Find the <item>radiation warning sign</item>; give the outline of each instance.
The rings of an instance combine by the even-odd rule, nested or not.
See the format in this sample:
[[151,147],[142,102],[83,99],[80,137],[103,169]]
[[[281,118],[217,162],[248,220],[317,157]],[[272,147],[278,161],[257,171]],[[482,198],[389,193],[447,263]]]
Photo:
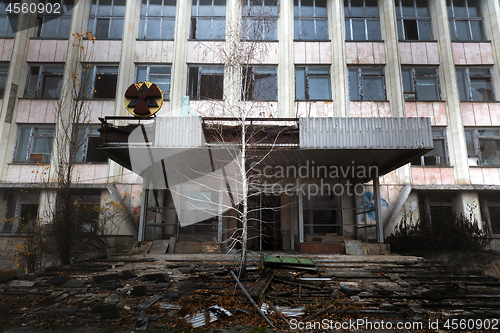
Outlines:
[[160,88],[155,84],[151,82],[139,82],[128,87],[125,93],[125,105],[128,111],[135,116],[140,117],[147,117],[155,114],[161,107],[163,103],[163,94]]

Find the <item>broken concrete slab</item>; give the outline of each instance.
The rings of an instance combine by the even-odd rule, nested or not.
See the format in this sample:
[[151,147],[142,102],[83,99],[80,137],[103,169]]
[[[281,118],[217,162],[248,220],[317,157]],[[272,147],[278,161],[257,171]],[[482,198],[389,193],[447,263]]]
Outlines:
[[111,273],[113,274],[107,274],[94,276],[92,277],[94,282],[100,283],[102,282],[118,280],[120,279],[120,275],[116,273]]
[[65,283],[63,287],[68,288],[79,288],[83,287],[83,286],[86,282],[86,280],[82,279],[72,279]]
[[17,280],[13,280],[9,285],[11,287],[31,287],[36,283],[33,281]]
[[132,279],[137,278],[138,275],[129,270],[125,270],[118,273],[121,279]]
[[57,286],[61,286],[71,279],[71,276],[57,275],[49,279],[46,283],[52,285]]
[[346,254],[353,255],[364,255],[364,251],[363,249],[362,242],[358,240],[345,240],[345,244]]
[[149,249],[149,254],[164,254],[166,253],[169,246],[169,240],[155,240],[150,250]]

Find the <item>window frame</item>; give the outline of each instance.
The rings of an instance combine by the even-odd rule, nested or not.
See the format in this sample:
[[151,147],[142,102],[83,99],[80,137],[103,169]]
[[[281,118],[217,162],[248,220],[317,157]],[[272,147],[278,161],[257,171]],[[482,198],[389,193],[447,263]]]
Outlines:
[[[431,151],[423,155],[418,158],[419,164],[415,163],[414,164],[415,160],[411,162],[412,167],[413,166],[438,167],[450,167],[449,160],[449,152],[447,142],[447,136],[445,127],[432,127],[433,140],[433,144],[435,141],[439,141],[443,142],[444,152],[444,163],[441,162],[442,155],[429,154],[433,152]],[[430,164],[426,163],[428,158],[434,158],[437,162],[434,164]],[[442,131],[442,134],[436,136],[437,131]]]
[[[40,194],[29,190],[21,190],[17,191],[7,191],[5,194],[6,207],[5,222],[0,225],[0,232],[7,234],[24,234],[26,225],[29,227],[29,222],[38,217],[38,211]],[[28,221],[23,221],[23,206],[36,206],[37,210],[37,214]]]
[[[214,14],[214,2],[217,0],[212,0],[211,9],[211,15],[199,15],[199,0],[193,0],[191,8],[191,14],[190,25],[189,40],[204,41],[225,41],[225,34],[226,18],[227,10],[226,6],[227,4],[226,0],[221,0],[224,1],[224,16]],[[210,19],[211,23],[211,30],[210,32],[211,36],[209,39],[199,38],[198,28],[200,19],[204,19],[206,20]],[[223,21],[224,31],[222,31],[222,35],[218,35],[218,32],[214,31],[214,20]],[[193,11],[196,5],[196,12]]]
[[15,35],[17,31],[18,16],[9,15],[6,11],[6,5],[10,2],[6,1],[3,1],[0,5],[0,23],[4,21],[4,25],[0,27],[0,38],[4,39],[5,38],[14,38]]
[[[192,64],[188,66],[188,77],[187,94],[191,100],[224,100],[224,93],[223,89],[224,81],[224,65],[198,65]],[[201,87],[202,80],[202,76],[222,76],[222,85],[221,98],[203,98],[202,95],[202,85]],[[191,71],[195,68],[197,68],[198,74],[197,72],[196,92],[195,97],[192,89],[193,85],[191,81]]]
[[[496,102],[496,97],[492,71],[491,67],[487,66],[456,66],[457,81],[457,85],[459,89],[459,95],[460,95],[461,88],[459,82],[459,71],[464,70],[465,80],[464,84],[466,85],[463,90],[465,90],[466,95],[466,99],[463,99],[463,96],[459,96],[460,100],[462,102]],[[474,90],[472,86],[471,78],[473,79],[477,78],[480,79],[488,78],[491,86],[492,98],[491,100],[482,100],[478,101],[473,99]],[[478,75],[474,75],[471,77],[470,70],[479,69],[483,70],[486,69],[488,70],[488,74]]]
[[[332,99],[331,73],[331,67],[323,65],[295,65],[295,101],[331,101]],[[328,79],[329,97],[322,99],[310,99],[309,82],[311,77],[327,77]],[[304,69],[304,93],[305,99],[299,99],[297,96],[297,69]],[[310,74],[309,71],[311,67],[316,68],[322,68],[327,69],[327,73],[323,73],[319,74],[318,73]]]
[[[278,0],[272,0],[277,2],[275,5],[270,5],[266,4],[266,0],[259,0],[261,3],[260,8],[253,9],[257,7],[253,5],[251,0],[244,0],[242,7],[242,33],[241,31],[242,40],[249,41],[278,41],[277,32],[277,26],[279,7]],[[259,36],[249,36],[244,33],[249,32],[261,35]],[[271,7],[275,7],[275,9],[267,10]],[[268,14],[273,11],[275,13]],[[256,26],[258,28],[252,28]],[[269,36],[272,34],[272,38]]]
[[[500,237],[500,229],[498,232],[494,232],[493,227],[490,209],[493,207],[500,209],[500,196],[493,194],[488,194],[486,195],[480,195],[480,204],[481,212],[483,223],[483,230],[485,229],[489,235],[497,238]],[[500,225],[499,228],[495,228],[495,231],[500,228]],[[494,227],[497,227],[496,222]]]
[[[153,15],[149,14],[150,0],[142,0],[141,7],[140,21],[140,25],[138,39],[143,40],[174,40],[175,34],[175,21],[177,1],[174,0],[175,3],[174,12],[172,15],[166,15],[165,13],[166,9],[165,2],[170,0],[162,0],[161,11],[161,15]],[[160,19],[160,33],[159,31],[160,38],[153,38],[148,36],[149,20]],[[164,21],[173,21],[174,29],[171,34],[164,38],[163,37],[164,25]]]
[[[418,12],[417,1],[423,1],[421,0],[412,0],[413,2],[414,16],[409,16],[404,14],[403,5],[403,0],[395,0],[397,27],[398,33],[398,37],[400,41],[434,41],[429,8],[428,1],[426,0],[426,4],[428,16],[419,16]],[[407,32],[405,26],[405,21],[416,21],[416,30],[418,37],[417,39],[408,39]],[[430,39],[421,38],[420,26],[419,22],[423,22],[421,21],[425,21],[429,23]]]
[[[439,71],[437,66],[416,67],[408,66],[402,66],[402,75],[405,70],[410,70],[410,77],[411,91],[407,91],[405,85],[403,78],[403,88],[404,100],[409,102],[416,101],[414,102],[423,101],[442,101],[441,96],[440,84],[439,79]],[[423,99],[418,96],[417,82],[419,78],[435,78],[437,95],[438,99]],[[416,74],[419,69],[428,70],[432,69],[435,70],[435,74]],[[414,98],[407,96],[413,94]]]
[[[168,65],[146,64],[136,64],[135,73],[135,81],[136,83],[141,82],[143,81],[138,76],[140,67],[145,67],[146,73],[146,77],[144,81],[151,82],[157,84],[152,80],[151,79],[151,68],[168,68],[170,72],[170,73],[166,74],[162,74],[168,76],[169,82],[168,81],[169,89],[166,93],[166,91],[162,89],[164,100],[168,100],[170,99],[171,81],[171,73],[172,65]],[[159,74],[154,74],[155,76],[159,76]]]
[[[0,100],[4,98],[5,91],[7,82],[9,67],[10,64],[7,62],[0,62]],[[3,88],[2,85],[2,79],[4,79],[5,83],[3,83]]]
[[[55,125],[50,125],[44,124],[42,125],[18,125],[13,159],[13,163],[19,164],[40,163],[45,164],[49,164],[51,159],[52,150],[54,142],[53,142],[55,134]],[[43,155],[41,160],[32,160],[32,155],[36,154],[33,151],[36,138],[52,138],[51,145],[50,153],[46,154],[42,153],[38,153],[37,155]],[[22,161],[17,161],[18,157],[20,146],[21,137],[24,129],[29,130],[29,134],[25,153]],[[40,134],[36,133],[38,128],[45,129],[51,129],[54,131],[52,133]],[[44,157],[48,155],[48,159]]]
[[[363,16],[353,16],[352,11],[351,0],[344,0],[344,13],[345,25],[346,41],[350,42],[371,41],[382,41],[380,19],[380,7],[377,0],[377,16],[366,16],[366,0],[363,0]],[[364,21],[364,30],[365,39],[358,40],[353,38],[354,35],[353,30],[353,21]],[[369,33],[368,25],[368,21],[378,21],[378,38],[370,38]],[[346,27],[349,23],[349,28]],[[348,36],[348,32],[351,34]]]
[[[83,67],[90,68],[90,74],[85,74],[91,76],[84,79],[87,85],[88,83],[88,94],[84,94],[86,99],[99,100],[108,100],[115,99],[116,97],[119,79],[118,77],[119,73],[119,65],[115,64],[92,64],[88,63],[86,64],[82,64]],[[95,89],[97,75],[111,74],[115,74],[115,73],[106,73],[98,72],[99,68],[103,67],[116,67],[116,82],[115,89],[115,93],[113,97],[95,97],[95,94],[98,93]]]
[[80,148],[75,152],[74,163],[83,164],[108,164],[108,159],[106,156],[102,155],[105,159],[105,161],[88,161],[89,151],[89,142],[90,138],[100,138],[100,133],[95,133],[101,126],[97,125],[78,124],[76,129],[83,132],[77,139],[77,142],[80,144],[81,141],[81,156],[80,153]]
[[[482,10],[481,5],[479,0],[462,0],[466,3],[464,8],[467,16],[463,17],[455,16],[455,7],[454,0],[447,0],[447,8],[449,20],[451,39],[454,42],[465,42],[472,41],[479,42],[486,41],[486,32],[484,24],[484,16],[470,16],[469,3],[471,1],[477,1],[477,6],[479,9],[479,13],[482,14]],[[463,21],[467,22],[467,34],[468,39],[459,39],[456,23],[459,21]],[[473,21],[479,21],[479,25],[481,36],[479,40],[474,38],[472,31],[471,22]]]
[[[385,74],[385,68],[382,66],[348,66],[349,95],[349,101],[370,101],[387,102],[387,96]],[[383,81],[383,95],[384,93],[383,99],[365,99],[364,96],[365,95],[364,80],[365,77],[381,77]],[[358,92],[359,99],[352,99],[351,89],[351,76],[350,74],[352,69],[356,69],[357,77],[356,76]],[[382,74],[363,74],[363,70],[374,70],[379,68],[382,72]]]
[[[69,0],[57,0],[61,5],[61,11],[64,10],[65,11],[63,14],[43,13],[42,14],[38,13],[37,18],[37,23],[35,29],[35,39],[67,40],[69,37],[70,30],[74,5],[74,1],[72,1],[71,8],[70,10],[67,10],[67,4],[63,3]],[[57,19],[57,26],[55,36],[45,36],[45,29],[47,25],[47,20],[52,21]],[[62,26],[62,21],[69,19],[69,24],[66,26]],[[54,3],[54,0],[43,0],[43,3]]]
[[[29,67],[26,86],[24,94],[24,99],[40,99],[55,100],[60,99],[63,82],[64,64],[56,63],[49,63],[45,64],[35,63],[31,63]],[[45,79],[49,77],[60,77],[60,85],[57,94],[58,96],[54,98],[49,96],[50,97],[44,97],[45,89]],[[31,74],[33,68],[35,68],[38,67],[38,72],[36,82],[36,87],[34,91],[30,90],[30,87],[32,80],[34,74]],[[60,72],[56,71],[46,72],[47,67],[55,67],[60,65]]]
[[[319,16],[317,13],[317,7],[316,2],[319,0],[313,0],[313,15],[311,16],[302,14],[302,0],[294,0],[294,41],[330,41],[330,34],[328,24],[328,13],[324,16]],[[314,28],[314,38],[306,38],[302,37],[303,27],[302,29],[303,21],[312,21]],[[326,38],[319,38],[323,36],[318,36],[318,21],[322,21],[326,22],[327,32]],[[327,12],[328,8],[326,1],[325,0],[325,9]],[[299,32],[297,37],[296,32]]]
[[[497,164],[485,164],[481,147],[481,141],[495,141],[498,147],[497,155],[500,155],[500,127],[465,127],[464,129],[467,149],[468,161],[469,167],[473,166],[482,167],[500,167],[500,162]],[[498,136],[480,136],[478,131],[487,131],[490,130],[498,130]],[[471,152],[467,143],[467,133],[472,133],[471,136],[472,142],[471,142],[474,152]],[[475,164],[473,160],[473,159],[475,159]]]
[[[277,81],[277,65],[267,65],[265,66],[243,66],[242,71],[242,101],[248,101],[271,102],[277,101],[277,92],[278,88]],[[270,99],[260,99],[259,96],[267,95],[266,93],[258,92],[256,98],[254,93],[255,89],[255,84],[257,79],[263,79],[266,78],[270,78],[275,80],[276,85],[268,88],[273,90],[274,98]],[[274,73],[259,73],[258,70],[261,69],[274,69]],[[246,81],[245,81],[248,76],[250,73],[251,79],[249,86],[248,85],[246,91],[243,90],[246,85]]]
[[[422,193],[418,193],[418,201],[419,213],[420,219],[427,217],[428,221],[432,223],[433,216],[431,208],[439,208],[440,210],[444,210],[445,207],[449,209],[453,212],[455,211],[454,201],[455,199],[455,194],[453,193],[446,192],[442,194],[438,194],[426,192]],[[439,207],[444,207],[440,209]]]
[[[112,14],[99,14],[100,0],[92,0],[90,13],[88,23],[88,30],[92,32],[92,36],[99,40],[120,40],[123,38],[124,22],[124,14],[114,14],[115,6],[122,6],[120,5],[115,5],[115,1],[123,1],[121,0],[112,0],[111,8]],[[97,24],[98,20],[109,20],[108,24],[107,37],[103,37],[98,35],[97,30]],[[112,30],[113,24],[113,20],[120,20],[120,18],[122,22],[121,27],[120,36],[116,36],[110,37]],[[123,11],[125,11],[126,2],[123,6]]]
[[[311,196],[310,198],[306,197],[303,198],[303,231],[304,235],[314,236],[315,235],[321,235],[325,236],[327,234],[336,233],[338,237],[343,235],[343,226],[342,222],[343,208],[341,196],[331,193],[326,193],[326,194]],[[314,219],[314,212],[322,212],[325,211],[331,212],[332,216],[335,216],[336,223],[331,223],[327,224],[321,223],[314,223],[319,221]],[[327,198],[331,200],[318,200],[321,198]],[[326,201],[327,205],[324,204]]]

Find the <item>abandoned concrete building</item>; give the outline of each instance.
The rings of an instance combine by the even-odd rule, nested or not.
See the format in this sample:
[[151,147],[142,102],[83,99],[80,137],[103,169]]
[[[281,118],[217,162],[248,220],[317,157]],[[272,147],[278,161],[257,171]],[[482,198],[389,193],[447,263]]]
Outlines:
[[[74,183],[83,193],[82,201],[89,204],[122,203],[126,211],[118,228],[112,231],[112,246],[156,239],[176,240],[176,252],[203,251],[225,243],[237,225],[221,212],[183,223],[166,172],[145,176],[148,167],[133,167],[155,149],[200,149],[200,156],[221,144],[211,131],[216,123],[243,121],[233,109],[250,110],[242,123],[250,130],[257,127],[268,135],[257,140],[257,156],[267,156],[255,169],[267,180],[286,188],[277,194],[262,190],[249,196],[250,218],[250,250],[293,250],[308,253],[344,253],[346,239],[380,244],[405,214],[414,218],[439,211],[471,211],[479,223],[493,238],[500,235],[500,106],[495,97],[500,95],[500,6],[497,0],[189,0],[59,0],[61,13],[22,13],[0,5],[0,138],[0,197],[3,203],[0,247],[22,236],[22,226],[33,212],[44,212],[50,186],[56,146],[52,145],[56,130],[55,103],[60,97],[62,87],[73,75],[69,62],[79,61],[74,45],[74,34],[92,31],[94,43],[86,41],[90,55],[92,88],[88,98],[92,113],[74,175]],[[163,106],[154,116],[134,117],[128,112],[123,98],[131,83],[151,81],[163,90]],[[218,202],[217,191],[210,192],[193,185],[183,195],[203,211],[203,198]],[[129,138],[138,128],[147,140],[139,142]],[[307,190],[285,193],[287,184],[294,184]],[[376,169],[376,174],[358,173],[361,168]],[[356,185],[367,186],[358,194]],[[163,181],[165,188],[154,187]]]

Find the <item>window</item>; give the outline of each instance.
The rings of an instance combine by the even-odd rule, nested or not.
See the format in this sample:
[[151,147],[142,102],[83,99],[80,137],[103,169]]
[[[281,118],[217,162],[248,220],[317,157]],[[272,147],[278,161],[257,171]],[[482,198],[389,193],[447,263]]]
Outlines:
[[396,0],[396,11],[398,35],[399,40],[410,41],[420,40],[421,41],[430,41],[434,38],[432,37],[431,20],[427,0]]
[[455,215],[452,202],[453,202],[453,196],[449,194],[420,194],[418,197],[420,218],[430,223],[435,223],[441,225],[441,223],[448,223],[450,217]]
[[143,39],[158,40],[174,40],[176,5],[176,0],[142,0],[139,34],[139,38]]
[[384,101],[386,98],[384,72],[383,68],[377,67],[349,67],[349,92],[351,101]]
[[439,129],[433,128],[432,132],[433,136],[433,141],[434,149],[422,156],[416,159],[411,162],[412,165],[433,166],[445,166],[449,165],[448,158],[448,153],[447,144],[446,133],[445,129]]
[[299,66],[295,68],[295,97],[297,101],[331,100],[330,66],[309,66],[305,67]]
[[329,40],[327,11],[326,0],[294,0],[294,38],[297,40]]
[[480,195],[481,209],[481,213],[483,221],[483,228],[487,230],[488,233],[496,235],[500,234],[500,196],[496,195]]
[[99,232],[99,217],[101,197],[101,191],[98,189],[71,189],[70,192],[70,196],[71,202],[74,202],[77,206],[79,208],[74,211],[75,216],[74,218],[82,222],[82,226],[85,232]]
[[107,157],[98,149],[100,145],[100,133],[98,130],[99,126],[91,126],[79,125],[79,136],[77,140],[77,144],[79,145],[75,158],[75,163],[107,163]]
[[32,65],[29,69],[28,80],[24,98],[34,98],[55,99],[59,99],[62,85],[64,66],[62,65]]
[[10,2],[8,1],[2,1],[0,4],[0,38],[6,38],[13,37],[17,29],[17,25],[18,15],[8,15],[6,9]]
[[191,24],[190,39],[203,40],[219,40],[224,38],[225,32],[226,0],[193,0],[191,18]]
[[9,191],[5,192],[6,212],[4,223],[0,223],[0,231],[4,233],[23,233],[27,232],[30,225],[38,216],[39,198],[39,194],[29,191],[24,190],[22,191]]
[[169,100],[170,89],[171,71],[171,66],[163,65],[138,65],[136,68],[136,82],[142,82],[146,81],[154,83],[160,88],[163,93],[164,100]]
[[215,65],[213,66],[189,66],[188,81],[188,94],[190,98],[194,100],[204,99],[223,100],[223,82],[224,68],[220,65]]
[[0,63],[0,99],[2,99],[4,95],[6,84],[8,72],[8,63]]
[[343,229],[341,215],[342,210],[340,197],[331,194],[329,195],[316,195],[309,198],[304,196],[303,201],[303,212],[304,234],[307,235],[317,234],[330,235],[343,235]]
[[460,100],[463,101],[483,101],[488,102],[495,101],[495,96],[493,90],[492,76],[490,68],[480,67],[476,68],[458,67],[456,70],[458,85]]
[[16,146],[14,158],[14,162],[35,162],[46,163],[50,162],[53,140],[55,131],[54,126],[19,126],[17,136]]
[[92,32],[93,36],[99,39],[121,39],[122,37],[125,9],[125,4],[126,0],[92,0],[92,4],[91,6],[88,26],[88,30]]
[[483,24],[483,18],[481,14],[481,9],[479,4],[479,0],[447,0],[448,12],[451,37],[452,41],[481,41],[485,40],[485,36]]
[[277,29],[278,9],[277,0],[244,0],[242,19],[242,38],[249,40],[277,40]]
[[467,128],[465,132],[466,143],[468,155],[469,166],[500,166],[500,128]]
[[346,40],[351,41],[381,40],[380,22],[379,17],[379,12],[377,0],[344,0],[345,24]]
[[276,66],[265,66],[259,67],[253,66],[243,67],[243,70],[242,99],[249,101],[277,101],[277,71]]
[[44,0],[39,2],[41,3],[60,4],[60,14],[55,14],[51,12],[38,13],[35,37],[39,38],[56,39],[68,39],[71,25],[73,5],[74,7],[73,0]]
[[437,67],[423,67],[411,68],[407,67],[402,69],[403,87],[405,101],[436,101],[440,100],[440,93],[438,79],[438,71]]
[[84,80],[88,85],[88,92],[87,97],[93,99],[102,99],[115,98],[116,94],[118,71],[118,66],[98,65],[93,65],[87,64],[85,72],[88,77]]

